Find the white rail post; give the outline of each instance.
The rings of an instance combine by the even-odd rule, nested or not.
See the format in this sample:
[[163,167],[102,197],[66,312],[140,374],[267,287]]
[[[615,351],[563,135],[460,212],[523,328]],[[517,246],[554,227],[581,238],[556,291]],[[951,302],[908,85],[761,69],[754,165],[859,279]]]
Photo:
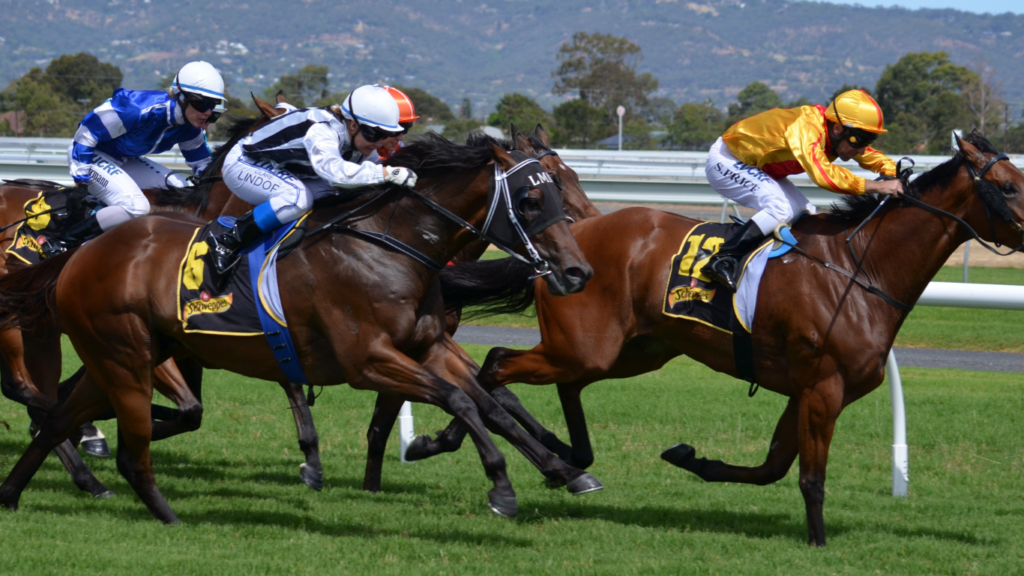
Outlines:
[[909,472],[908,467],[908,448],[906,442],[906,429],[904,400],[901,381],[898,366],[894,352],[890,350],[887,360],[886,369],[886,374],[890,389],[893,415],[893,426],[892,491],[893,497],[906,497],[908,493]]
[[414,430],[414,423],[410,402],[404,402],[401,408],[398,420],[399,420],[400,458],[402,463],[415,463],[413,462],[408,462],[405,457],[408,446],[412,442],[415,437]]
[[963,263],[963,283],[968,283],[969,254],[969,248],[972,241],[968,241],[964,244]]
[[720,221],[723,225],[726,221],[726,217],[728,212],[729,203],[730,201],[726,198],[723,203],[721,216]]

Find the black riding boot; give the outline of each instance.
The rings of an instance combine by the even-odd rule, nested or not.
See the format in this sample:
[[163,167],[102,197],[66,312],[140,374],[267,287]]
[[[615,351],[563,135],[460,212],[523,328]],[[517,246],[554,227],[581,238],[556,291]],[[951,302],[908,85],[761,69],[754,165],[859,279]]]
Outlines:
[[735,291],[737,278],[739,271],[739,262],[741,258],[755,248],[765,237],[758,226],[752,220],[748,220],[745,224],[723,243],[716,254],[712,256],[702,270],[714,280]]
[[40,246],[46,258],[51,258],[60,254],[71,248],[78,246],[95,236],[97,236],[103,232],[95,215],[94,215],[74,225],[63,235],[59,237],[51,239]]
[[263,232],[256,223],[253,212],[251,211],[237,219],[232,229],[221,234],[207,239],[207,243],[210,247],[211,261],[218,275],[222,275],[234,267],[240,259],[238,251],[257,239]]

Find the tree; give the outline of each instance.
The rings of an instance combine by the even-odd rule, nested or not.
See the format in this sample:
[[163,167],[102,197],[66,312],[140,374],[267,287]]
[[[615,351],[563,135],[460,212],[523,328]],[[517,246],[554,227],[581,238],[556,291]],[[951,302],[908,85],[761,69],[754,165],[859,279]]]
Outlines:
[[630,115],[644,108],[649,94],[658,88],[658,80],[649,73],[637,74],[636,67],[642,59],[641,48],[627,39],[607,34],[578,32],[573,35],[572,43],[562,45],[558,54],[560,64],[553,74],[556,80],[552,91],[556,94],[576,93],[581,101],[605,111],[608,123],[613,124],[618,121],[614,110],[620,105],[625,106]]
[[963,88],[962,93],[967,107],[975,118],[975,124],[982,133],[986,133],[986,128],[990,125],[994,127],[999,123],[1004,104],[999,96],[1000,90],[995,77],[995,68],[989,65],[983,60],[975,60],[973,77],[969,78]]
[[114,90],[122,85],[123,75],[118,66],[102,62],[95,56],[83,52],[73,55],[63,55],[51,61],[47,67],[43,79],[55,92],[83,108],[94,108],[111,96]]
[[12,82],[3,92],[5,105],[11,110],[24,111],[26,118],[23,133],[27,136],[69,137],[74,134],[77,124],[84,114],[80,104],[73,102],[67,97],[53,89],[52,85],[48,82],[42,69],[37,67],[32,69],[22,77]]
[[553,115],[556,125],[552,135],[552,145],[561,146],[577,148],[591,148],[600,140],[611,134],[605,111],[581,99],[575,99],[556,106],[553,111]]
[[497,104],[497,110],[488,117],[488,124],[502,129],[507,130],[511,124],[515,124],[519,129],[531,131],[537,124],[548,125],[552,124],[551,116],[534,100],[521,93],[504,94]]
[[777,108],[783,105],[781,98],[765,84],[756,81],[749,84],[737,94],[737,103],[730,103],[728,107],[729,118],[726,124],[730,125],[743,119],[773,108]]
[[906,152],[942,153],[948,148],[950,130],[957,128],[969,129],[975,121],[961,93],[977,75],[965,67],[953,64],[945,52],[905,54],[896,64],[886,66],[876,86],[877,101],[883,112],[888,132],[880,137],[878,145],[881,149],[897,153]]
[[671,148],[689,150],[706,150],[723,133],[723,113],[717,109],[709,99],[703,103],[686,103],[680,106],[674,114],[674,119],[669,128],[668,144]]
[[274,83],[264,91],[265,99],[273,102],[277,94],[280,90],[291,104],[303,109],[308,106],[326,105],[320,102],[328,98],[329,90],[328,67],[310,64],[303,67],[296,74],[284,74]]

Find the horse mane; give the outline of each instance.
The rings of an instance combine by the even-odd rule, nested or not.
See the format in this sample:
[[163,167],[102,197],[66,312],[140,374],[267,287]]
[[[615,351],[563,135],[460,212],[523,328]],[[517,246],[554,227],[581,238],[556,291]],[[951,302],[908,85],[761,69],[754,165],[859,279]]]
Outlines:
[[248,118],[242,118],[229,117],[229,123],[227,127],[227,141],[213,150],[211,162],[200,176],[195,186],[182,188],[169,187],[165,189],[159,189],[155,190],[154,203],[158,206],[170,206],[183,208],[195,208],[198,214],[206,210],[212,185],[221,180],[219,173],[227,154],[236,143],[249,134],[253,127],[260,117]]
[[402,148],[384,163],[389,166],[399,166],[408,168],[420,176],[430,176],[449,171],[467,171],[478,170],[493,160],[490,148],[475,138],[470,138],[467,145],[456,144],[433,132],[428,132]]
[[[825,214],[827,218],[843,222],[862,221],[875,209],[885,196],[877,194],[866,194],[857,196],[845,196],[830,206]],[[957,175],[965,157],[958,151],[951,159],[918,176],[903,193],[913,198],[919,198],[924,191],[949,184]],[[991,183],[979,183],[978,189],[984,201],[1000,215],[1004,216],[999,204],[1009,213],[1004,201],[1000,202],[998,190],[993,191],[997,197],[992,197]],[[961,139],[975,146],[983,153],[998,154],[997,150],[985,136],[976,130]]]

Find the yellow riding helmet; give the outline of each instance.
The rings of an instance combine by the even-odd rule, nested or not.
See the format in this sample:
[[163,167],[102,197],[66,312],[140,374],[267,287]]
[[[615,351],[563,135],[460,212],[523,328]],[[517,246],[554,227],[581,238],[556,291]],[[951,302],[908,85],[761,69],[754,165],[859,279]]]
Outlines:
[[860,90],[850,90],[839,95],[830,103],[825,113],[826,118],[845,127],[862,130],[876,134],[881,134],[887,132],[883,127],[884,121],[882,112],[876,101],[866,93]]

